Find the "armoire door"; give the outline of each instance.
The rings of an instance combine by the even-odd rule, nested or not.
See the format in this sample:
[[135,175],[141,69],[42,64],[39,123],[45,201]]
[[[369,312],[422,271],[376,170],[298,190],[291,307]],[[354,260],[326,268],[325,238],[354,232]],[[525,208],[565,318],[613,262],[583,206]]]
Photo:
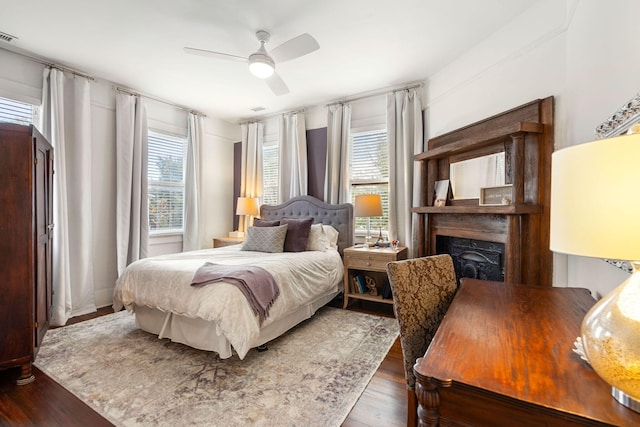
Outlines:
[[52,234],[53,230],[52,203],[52,192],[53,160],[51,146],[34,130],[33,140],[35,157],[34,161],[35,165],[34,193],[36,238],[37,242],[35,255],[36,267],[35,275],[36,285],[34,306],[36,334],[35,332],[34,354],[36,353],[46,332],[51,314],[52,302]]

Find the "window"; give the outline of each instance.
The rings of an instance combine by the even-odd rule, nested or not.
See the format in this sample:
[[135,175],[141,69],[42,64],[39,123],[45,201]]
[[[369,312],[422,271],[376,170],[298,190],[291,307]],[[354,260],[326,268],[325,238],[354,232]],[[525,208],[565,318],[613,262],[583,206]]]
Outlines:
[[0,97],[0,122],[7,122],[28,125],[33,123],[36,111],[33,111],[37,108],[29,104]]
[[277,141],[269,142],[264,141],[263,150],[263,188],[262,203],[264,204],[273,205],[278,203],[279,171],[278,173],[279,159],[279,147]]
[[[386,129],[359,131],[352,129],[350,141],[350,156],[351,160],[350,169],[351,202],[355,204],[355,196],[363,194],[380,194],[382,199],[383,217],[370,217],[372,233],[375,237],[374,231],[379,230],[388,231],[389,181],[389,164],[387,134]],[[364,232],[367,227],[368,218],[356,217],[355,222],[356,232]]]
[[186,138],[150,131],[148,137],[148,190],[149,212],[149,224],[151,232],[183,232],[184,195],[184,163],[186,155]]

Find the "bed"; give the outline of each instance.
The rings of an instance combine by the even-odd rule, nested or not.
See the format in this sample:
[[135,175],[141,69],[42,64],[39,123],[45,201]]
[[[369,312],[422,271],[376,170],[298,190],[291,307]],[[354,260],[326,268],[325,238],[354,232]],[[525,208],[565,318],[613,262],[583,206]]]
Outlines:
[[[135,315],[136,323],[140,329],[198,349],[217,352],[221,358],[231,358],[234,350],[242,360],[251,348],[258,347],[277,337],[304,320],[309,318],[321,307],[329,302],[341,292],[343,275],[342,251],[353,244],[354,229],[352,204],[329,205],[310,196],[295,197],[284,204],[272,206],[262,205],[260,215],[262,221],[278,221],[289,218],[313,218],[313,224],[311,233],[317,238],[319,232],[334,238],[334,245],[297,252],[268,253],[242,250],[243,244],[146,258],[130,264],[116,282],[113,307],[116,312],[124,307]],[[190,285],[194,274],[206,261],[222,265],[242,265],[259,266],[270,273],[279,287],[280,294],[270,308],[268,316],[261,324],[243,293],[236,287],[227,283],[194,287]]]

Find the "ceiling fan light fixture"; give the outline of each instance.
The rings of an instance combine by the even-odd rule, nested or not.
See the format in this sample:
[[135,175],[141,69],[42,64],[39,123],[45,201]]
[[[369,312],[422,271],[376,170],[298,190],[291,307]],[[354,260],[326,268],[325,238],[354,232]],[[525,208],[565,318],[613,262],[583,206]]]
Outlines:
[[249,58],[249,68],[252,74],[259,78],[264,79],[269,77],[274,74],[275,64],[271,57],[265,54],[259,53],[253,53]]

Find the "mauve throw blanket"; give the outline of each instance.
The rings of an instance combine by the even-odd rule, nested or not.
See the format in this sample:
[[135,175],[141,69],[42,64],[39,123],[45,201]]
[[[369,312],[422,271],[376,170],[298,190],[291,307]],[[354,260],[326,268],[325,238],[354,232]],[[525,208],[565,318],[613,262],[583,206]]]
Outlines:
[[243,266],[215,264],[210,262],[205,262],[194,274],[192,281],[191,286],[198,286],[215,283],[222,282],[228,283],[237,287],[244,295],[247,299],[253,311],[258,317],[260,326],[268,316],[269,310],[279,295],[280,291],[272,275],[263,268],[255,266]]

